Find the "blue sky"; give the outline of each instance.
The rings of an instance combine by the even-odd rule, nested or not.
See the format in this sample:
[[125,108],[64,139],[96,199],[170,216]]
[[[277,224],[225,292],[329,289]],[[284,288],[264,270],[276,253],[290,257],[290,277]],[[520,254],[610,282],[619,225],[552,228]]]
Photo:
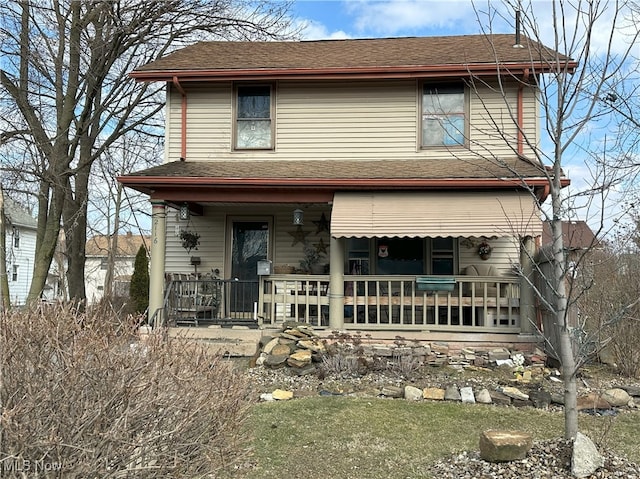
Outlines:
[[[470,0],[328,0],[297,0],[294,5],[293,13],[307,25],[303,33],[305,39],[386,37],[393,36],[421,36],[467,34],[476,34],[480,32],[478,17],[486,24],[486,2],[475,2],[475,6]],[[494,27],[498,33],[510,32],[514,28],[496,14]],[[501,11],[508,11],[503,5],[497,4]]]

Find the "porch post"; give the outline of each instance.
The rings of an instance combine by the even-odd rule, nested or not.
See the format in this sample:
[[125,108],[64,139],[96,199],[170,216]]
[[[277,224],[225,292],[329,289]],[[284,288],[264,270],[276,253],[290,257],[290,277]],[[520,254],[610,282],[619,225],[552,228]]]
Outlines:
[[521,334],[530,335],[536,333],[536,320],[535,297],[534,289],[531,285],[535,282],[533,260],[535,253],[535,243],[533,237],[527,236],[521,240],[520,251],[520,261],[522,272],[522,276],[520,280],[520,322]]
[[156,201],[152,200],[152,230],[151,247],[150,270],[149,297],[149,319],[154,318],[152,327],[162,326],[165,319],[161,310],[163,306],[165,279],[164,275],[165,263],[166,216],[166,206],[164,201]]
[[344,326],[344,257],[343,238],[338,238],[330,237],[330,274],[329,297],[329,326],[333,329],[342,329]]

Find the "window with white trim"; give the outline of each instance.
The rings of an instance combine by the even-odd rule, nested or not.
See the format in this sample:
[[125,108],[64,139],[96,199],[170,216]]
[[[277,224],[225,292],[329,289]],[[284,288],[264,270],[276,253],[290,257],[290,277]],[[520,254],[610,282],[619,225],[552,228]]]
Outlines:
[[19,266],[17,265],[13,265],[12,270],[12,280],[13,282],[17,282],[18,280],[18,274]]
[[464,146],[466,142],[467,119],[464,84],[424,84],[422,92],[421,113],[421,146],[426,148],[433,147],[443,147]]
[[243,150],[248,149],[273,149],[273,114],[272,87],[268,85],[237,85],[235,93],[235,149]]

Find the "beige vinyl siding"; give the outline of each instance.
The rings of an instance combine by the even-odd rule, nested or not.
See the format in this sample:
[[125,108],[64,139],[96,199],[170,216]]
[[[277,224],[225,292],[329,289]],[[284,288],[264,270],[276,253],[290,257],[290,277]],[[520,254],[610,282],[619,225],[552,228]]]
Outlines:
[[[177,210],[167,207],[167,217],[165,271],[171,273],[194,273],[194,268],[190,263],[191,256],[201,257],[201,263],[198,267],[198,272],[208,273],[217,268],[223,273],[224,267],[224,249],[225,217],[224,213],[211,208],[206,208],[203,216],[191,216],[189,222],[177,220]],[[200,233],[200,244],[197,250],[192,250],[189,254],[181,245],[179,234],[181,228]]]
[[518,239],[505,237],[486,240],[493,247],[491,257],[487,260],[482,260],[477,253],[477,246],[480,241],[476,239],[472,241],[459,241],[459,272],[462,273],[467,266],[475,264],[489,264],[495,267],[498,272],[501,276],[509,276],[514,274],[514,266],[519,264],[519,248]]
[[[198,161],[277,158],[283,160],[308,159],[330,160],[410,159],[440,157],[454,153],[444,149],[418,149],[419,138],[418,85],[415,80],[391,80],[387,81],[319,82],[315,83],[279,81],[276,86],[275,151],[232,151],[232,83],[186,85],[187,97],[187,161]],[[478,86],[477,93],[484,101],[478,99],[475,92],[470,92],[470,150],[455,148],[456,157],[470,157],[481,155],[513,156],[517,131],[500,92],[486,86]],[[173,88],[169,97],[167,129],[167,157],[170,162],[180,158],[181,122],[181,95]],[[534,138],[537,132],[535,98],[534,92],[525,88],[525,128]],[[517,103],[517,84],[508,85],[506,92],[515,116]],[[493,121],[502,126],[511,141],[507,142],[496,132]]]
[[[229,153],[231,149],[231,139],[232,105],[231,101],[232,89],[230,83],[200,84],[196,87],[187,87],[187,159],[197,161],[209,161],[217,159],[222,152]],[[181,155],[181,137],[182,95],[172,88],[169,104],[169,116],[170,120],[167,133],[168,143],[168,161],[177,161]]]
[[[191,216],[189,222],[177,220],[177,210],[169,208],[167,210],[166,258],[165,271],[172,273],[193,273],[194,269],[190,262],[191,255],[202,258],[197,272],[208,273],[217,268],[220,272],[220,276],[225,278],[225,254],[229,254],[230,244],[225,249],[225,238],[227,238],[227,229],[231,227],[231,219],[256,218],[273,219],[273,225],[269,255],[274,264],[288,264],[297,268],[303,256],[303,243],[299,242],[294,245],[294,239],[289,233],[295,231],[296,227],[292,225],[292,212],[298,205],[266,205],[236,206],[224,206],[206,207],[203,216]],[[306,238],[311,244],[317,244],[322,239],[327,248],[326,262],[328,263],[329,241],[329,232],[317,232],[317,226],[312,222],[320,220],[323,211],[328,221],[330,217],[330,209],[313,206],[305,209],[303,230],[309,233]],[[178,235],[181,228],[200,233],[200,244],[197,250],[193,250],[188,254],[181,244]]]

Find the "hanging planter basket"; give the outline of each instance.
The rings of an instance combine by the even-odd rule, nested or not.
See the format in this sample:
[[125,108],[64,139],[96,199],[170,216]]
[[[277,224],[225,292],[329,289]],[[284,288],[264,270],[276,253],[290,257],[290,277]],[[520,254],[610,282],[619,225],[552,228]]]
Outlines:
[[491,255],[492,249],[491,245],[485,241],[483,241],[478,247],[477,251],[479,256],[482,260],[487,260],[489,259]]

